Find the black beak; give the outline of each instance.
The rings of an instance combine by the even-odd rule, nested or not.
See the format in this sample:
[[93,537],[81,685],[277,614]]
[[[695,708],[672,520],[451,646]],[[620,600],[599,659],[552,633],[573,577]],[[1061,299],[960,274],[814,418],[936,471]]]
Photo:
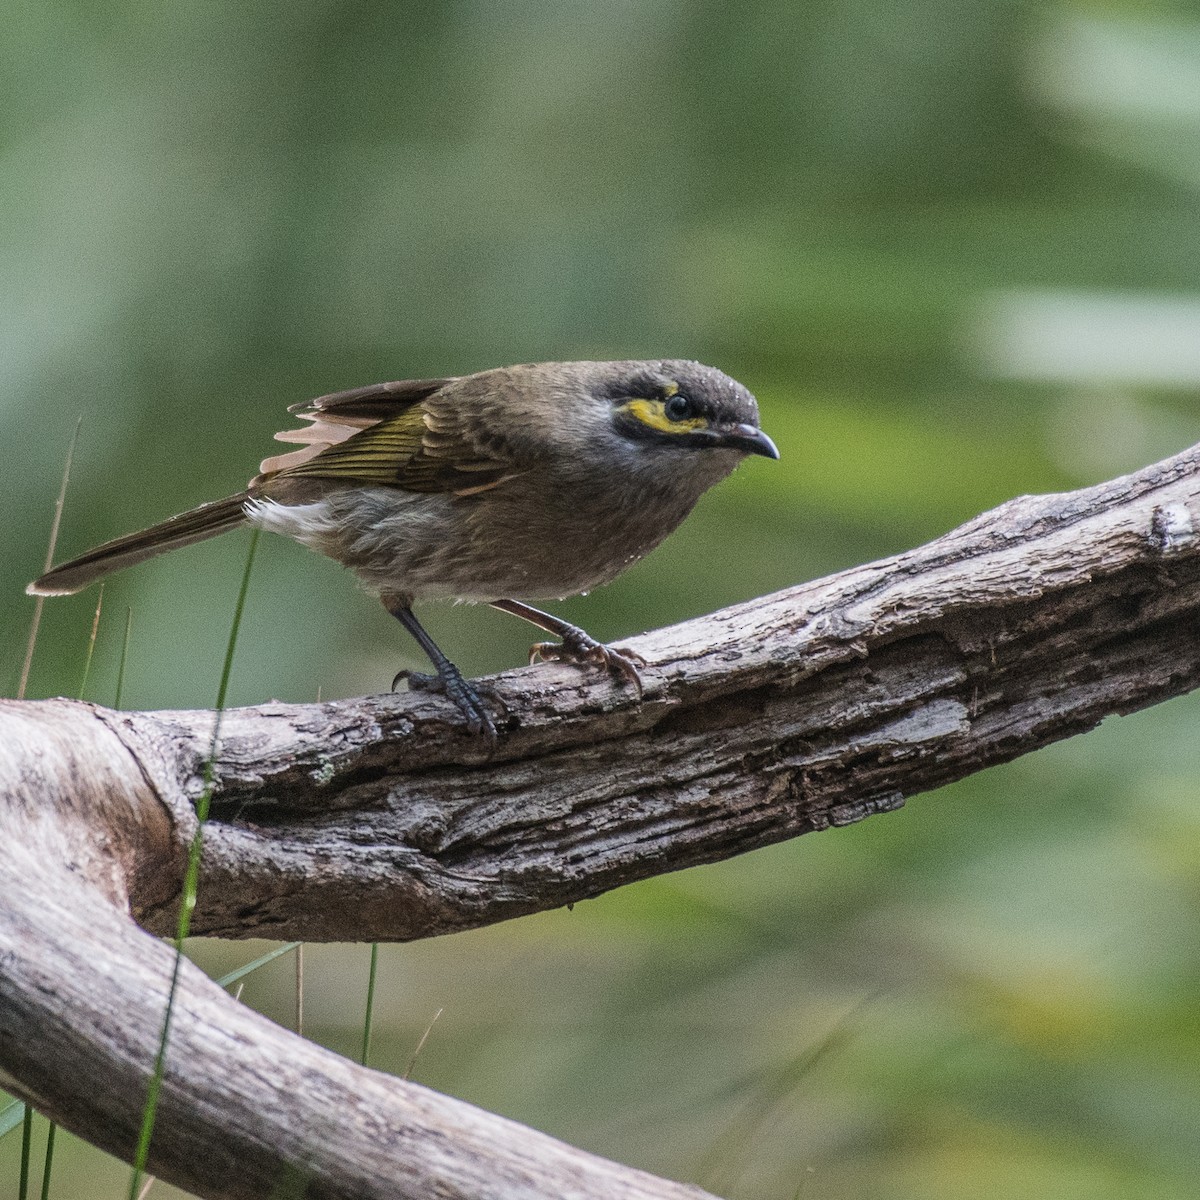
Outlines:
[[726,426],[718,426],[705,431],[715,444],[739,450],[744,453],[759,455],[776,460],[780,458],[779,451],[769,436],[756,426],[748,424],[737,424]]

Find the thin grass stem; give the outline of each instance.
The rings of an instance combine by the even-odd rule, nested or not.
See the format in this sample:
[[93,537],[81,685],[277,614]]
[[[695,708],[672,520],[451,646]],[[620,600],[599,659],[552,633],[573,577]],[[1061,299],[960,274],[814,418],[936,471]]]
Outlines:
[[378,958],[378,943],[372,943],[371,948],[365,1014],[361,1058],[362,1065],[367,1066],[370,1047]]
[[219,978],[215,982],[222,987],[227,987],[232,984],[240,981],[253,972],[299,947],[301,943],[297,941],[292,941],[284,944],[272,950]]
[[402,1078],[408,1080],[425,1045],[431,1033],[434,1026],[444,1011],[444,1008],[439,1008],[425,1029],[415,1049],[403,1074]]
[[175,955],[159,1042],[147,1096],[128,1194],[130,1200],[137,1200],[141,1180],[147,1160],[164,1072],[167,1046],[183,957],[183,946],[188,934],[192,912],[195,906],[204,827],[211,803],[220,730],[240,625],[245,605],[260,530],[255,529],[252,533],[226,650],[219,687],[210,748],[204,774],[204,787],[196,807],[197,825],[191,841],[183,885],[176,936],[174,941]]
[[119,710],[123,691],[126,664],[128,655],[131,629],[132,609],[127,607],[126,621],[121,653],[119,661],[114,701],[114,708]]
[[104,591],[104,584],[100,583],[98,598],[88,641],[82,677],[78,694],[78,699],[83,700],[85,695],[92,664],[102,610]]
[[297,1034],[303,1036],[304,967],[303,952],[303,945],[297,945],[295,959],[295,1025]]
[[49,1193],[57,1125],[51,1120],[48,1129],[40,1200],[49,1200]]
[[22,1126],[22,1138],[18,1194],[19,1200],[27,1200],[29,1179],[32,1138],[33,1109],[26,1105]]
[[[43,572],[49,571],[52,566],[72,464],[82,420],[82,414],[77,420],[66,458],[59,493],[56,501]],[[16,697],[19,701],[25,698],[45,597],[38,596],[36,601]]]

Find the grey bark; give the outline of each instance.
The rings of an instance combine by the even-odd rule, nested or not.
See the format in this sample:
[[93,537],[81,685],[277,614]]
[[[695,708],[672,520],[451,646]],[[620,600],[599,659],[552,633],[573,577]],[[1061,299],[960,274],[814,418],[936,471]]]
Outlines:
[[[1200,446],[1136,474],[1072,494],[1017,499],[922,548],[630,641],[648,663],[643,698],[591,671],[549,663],[494,679],[503,737],[495,749],[458,731],[452,710],[435,696],[387,696],[306,706],[266,704],[224,715],[194,932],[213,935],[317,939],[410,939],[483,924],[579,900],[631,881],[898,808],[904,798],[1195,687],[1200,675]],[[119,713],[68,701],[0,704],[0,1080],[38,1107],[112,1152],[130,1156],[155,1047],[172,954],[150,934],[171,932],[215,717],[212,713]],[[357,1067],[270,1024],[186,968],[151,1165],[157,1173],[206,1197],[264,1196],[285,1179],[305,1180],[312,1197],[696,1197],[703,1193],[607,1162],[428,1090]]]

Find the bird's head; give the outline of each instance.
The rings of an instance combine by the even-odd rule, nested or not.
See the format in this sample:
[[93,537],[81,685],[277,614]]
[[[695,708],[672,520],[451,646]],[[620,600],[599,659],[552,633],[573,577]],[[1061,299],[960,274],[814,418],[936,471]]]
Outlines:
[[691,479],[701,490],[727,475],[747,454],[779,458],[774,442],[760,429],[756,399],[744,386],[715,368],[684,360],[532,363],[504,371],[511,386],[505,390],[508,404],[520,414],[511,426],[523,427],[534,446],[553,446],[560,463],[575,467],[644,477],[656,474]]
[[601,389],[612,405],[612,424],[617,434],[635,445],[692,453],[719,450],[739,456],[759,455],[778,460],[779,452],[770,438],[760,428],[756,399],[744,386],[717,369],[692,361],[670,360],[665,361],[600,364],[611,369]]

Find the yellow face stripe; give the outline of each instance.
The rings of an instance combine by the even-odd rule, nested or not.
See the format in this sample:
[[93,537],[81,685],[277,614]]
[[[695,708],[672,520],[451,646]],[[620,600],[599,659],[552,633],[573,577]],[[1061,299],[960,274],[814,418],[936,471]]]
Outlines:
[[669,434],[690,432],[708,427],[708,421],[702,417],[697,417],[680,420],[672,420],[665,414],[665,402],[660,400],[639,399],[631,400],[620,406],[619,410],[629,414],[646,425],[658,431]]

